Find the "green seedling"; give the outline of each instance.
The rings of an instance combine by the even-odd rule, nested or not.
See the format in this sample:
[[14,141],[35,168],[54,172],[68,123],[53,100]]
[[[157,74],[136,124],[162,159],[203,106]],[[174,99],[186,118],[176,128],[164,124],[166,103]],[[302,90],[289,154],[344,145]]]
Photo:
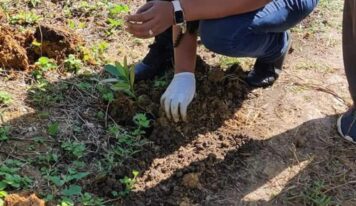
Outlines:
[[71,53],[65,61],[64,60],[64,65],[67,71],[73,72],[76,73],[83,67],[83,63],[80,59],[76,58],[76,56],[72,54]]
[[114,95],[111,89],[104,85],[100,84],[99,83],[96,87],[96,88],[100,94],[102,98],[104,101],[109,103],[113,102],[114,98]]
[[145,134],[144,128],[145,129],[150,127],[150,121],[145,114],[141,113],[136,114],[133,118],[133,122],[139,127],[132,133],[135,135],[140,135]]
[[308,190],[304,192],[304,194],[308,202],[309,202],[308,205],[314,205],[323,206],[332,205],[332,197],[328,195],[323,192],[325,188],[325,183],[322,181],[315,181]]
[[108,18],[107,21],[107,22],[109,25],[109,29],[108,34],[112,34],[114,29],[116,29],[120,27],[122,27],[122,26],[124,23],[125,22],[121,19]]
[[[56,69],[58,67],[55,60],[54,59],[50,59],[47,57],[40,57],[36,63],[35,64],[36,67],[32,74],[33,74],[34,78],[38,80],[43,78],[45,72]],[[34,44],[34,43],[35,42],[31,43]]]
[[55,122],[56,123],[52,123],[48,125],[48,129],[47,130],[49,135],[54,137],[55,135],[56,137],[59,132],[59,123]]
[[165,80],[158,79],[154,81],[154,87],[157,88],[165,88],[168,84],[169,83]]
[[139,172],[134,170],[132,173],[133,174],[133,178],[131,178],[127,177],[127,176],[120,180],[121,183],[125,185],[125,189],[122,193],[121,191],[121,195],[125,196],[131,192],[133,188],[135,183],[136,183],[137,175],[138,177]]
[[83,195],[82,193],[81,199],[81,203],[85,206],[103,206],[104,204],[104,200],[102,198],[94,197],[92,194],[88,193],[84,193]]
[[55,185],[58,187],[60,187],[64,185],[73,181],[77,181],[82,179],[88,176],[90,174],[87,172],[78,172],[74,169],[70,168],[69,170],[68,168],[68,174],[59,176],[55,175],[47,175],[47,177],[45,177]]
[[37,83],[30,87],[29,91],[30,101],[35,105],[39,107],[49,106],[60,102],[65,98],[63,93],[68,89],[69,85],[65,83],[60,83],[54,86],[44,79],[40,79]]
[[70,152],[70,154],[79,159],[80,158],[84,156],[85,154],[86,147],[84,143],[73,141],[67,140],[61,144],[62,149],[66,150],[64,151]]
[[8,195],[7,192],[0,189],[0,206],[4,206],[5,204],[4,200],[2,199],[4,198]]
[[29,11],[21,11],[17,14],[12,16],[10,16],[10,24],[30,25],[36,24],[41,18],[41,17],[34,13]]
[[4,161],[0,167],[0,191],[2,191],[9,188],[19,189],[23,189],[28,187],[32,182],[32,180],[26,176],[22,176],[18,174],[22,166],[22,164],[20,161],[8,159],[8,160]]
[[130,11],[129,7],[128,5],[120,4],[114,4],[109,7],[109,15],[110,17],[114,17],[122,13],[126,13]]
[[113,65],[110,64],[105,66],[105,70],[116,78],[112,79],[107,79],[102,81],[102,83],[116,83],[111,86],[111,89],[115,91],[119,91],[123,92],[132,97],[136,99],[134,88],[135,77],[134,68],[127,65],[127,60],[125,57],[123,65],[117,62]]
[[10,127],[8,126],[3,126],[1,127],[0,128],[0,142],[5,141],[7,141],[9,139],[9,135]]
[[12,98],[10,94],[4,91],[0,91],[0,105],[4,105],[9,106],[11,104],[12,100]]

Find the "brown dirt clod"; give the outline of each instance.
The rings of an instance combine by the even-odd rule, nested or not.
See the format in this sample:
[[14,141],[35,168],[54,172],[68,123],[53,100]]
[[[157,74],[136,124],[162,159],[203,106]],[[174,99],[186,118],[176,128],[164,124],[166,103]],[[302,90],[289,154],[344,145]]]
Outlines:
[[15,32],[9,28],[8,27],[0,26],[0,63],[1,63],[0,67],[15,69],[26,70],[29,68],[29,60],[28,58],[26,49],[21,44],[21,41],[18,41],[19,39],[24,40],[22,43],[26,42],[26,37],[24,36],[15,35]]
[[45,206],[45,202],[44,201],[40,199],[34,194],[28,196],[24,195],[26,196],[16,194],[12,194],[5,197],[5,205],[8,206]]
[[72,32],[67,31],[65,28],[59,26],[43,25],[39,25],[36,29],[34,36],[37,42],[41,42],[41,47],[34,50],[39,55],[44,55],[50,58],[53,58],[59,61],[63,60],[67,55],[77,53],[78,47],[83,44],[83,39],[78,36]]
[[199,189],[201,186],[200,180],[199,176],[201,176],[197,173],[190,173],[185,175],[184,175],[182,183],[185,187],[193,189]]

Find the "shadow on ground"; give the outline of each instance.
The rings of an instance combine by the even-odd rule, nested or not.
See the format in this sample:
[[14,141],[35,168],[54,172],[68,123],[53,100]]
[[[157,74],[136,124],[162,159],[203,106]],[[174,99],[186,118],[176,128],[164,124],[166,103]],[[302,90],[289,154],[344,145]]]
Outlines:
[[[332,205],[339,197],[335,194],[344,194],[342,198],[343,205],[354,205],[356,201],[350,194],[355,182],[351,180],[354,176],[355,166],[349,159],[347,155],[353,155],[355,150],[337,136],[335,126],[336,116],[329,116],[324,118],[311,120],[292,129],[263,141],[258,141],[251,139],[240,147],[227,153],[224,159],[218,159],[212,155],[201,161],[195,162],[184,168],[175,172],[171,177],[161,182],[153,188],[134,193],[123,205],[237,205]],[[200,178],[190,178],[187,174],[195,173]],[[343,178],[344,184],[337,183]],[[188,183],[186,178],[191,179]]]

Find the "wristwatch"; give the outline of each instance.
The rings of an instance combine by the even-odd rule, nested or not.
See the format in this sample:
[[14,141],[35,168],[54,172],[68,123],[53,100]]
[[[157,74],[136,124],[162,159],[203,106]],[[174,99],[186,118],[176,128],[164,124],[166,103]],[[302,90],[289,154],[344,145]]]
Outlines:
[[186,31],[187,26],[184,16],[184,12],[182,8],[181,4],[179,0],[173,0],[172,2],[174,9],[174,15],[175,25],[181,27],[183,35]]

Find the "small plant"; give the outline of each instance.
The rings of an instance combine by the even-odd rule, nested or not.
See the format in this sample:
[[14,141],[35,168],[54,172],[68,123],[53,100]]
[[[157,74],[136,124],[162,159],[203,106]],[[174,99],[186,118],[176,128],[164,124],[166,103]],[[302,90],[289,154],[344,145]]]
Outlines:
[[116,78],[112,79],[108,79],[101,81],[104,83],[116,83],[111,86],[111,90],[117,91],[121,91],[134,98],[136,98],[134,87],[135,77],[134,68],[127,65],[127,60],[125,57],[123,65],[117,62],[114,66],[110,64],[105,66],[105,70]]
[[4,91],[0,91],[0,105],[2,104],[8,106],[11,104],[12,100],[12,98],[10,94]]
[[15,160],[9,159],[5,161],[4,161],[0,167],[0,191],[4,191],[4,190],[9,188],[20,189],[28,187],[32,182],[32,180],[25,176],[20,176],[22,175],[17,174],[22,166],[22,162]]
[[127,177],[127,176],[120,180],[121,183],[125,185],[125,189],[122,193],[121,191],[121,195],[125,196],[125,195],[129,194],[132,190],[134,186],[134,185],[136,182],[137,177],[139,173],[139,172],[134,170],[132,173],[133,174],[133,178],[131,178]]
[[[43,78],[45,72],[52,70],[57,68],[57,65],[54,59],[50,59],[47,57],[40,57],[36,63],[35,64],[36,67],[32,74],[33,74],[34,78],[38,80]],[[34,44],[34,43],[35,42],[31,43]]]
[[120,4],[114,4],[109,6],[109,15],[110,17],[114,17],[122,13],[125,13],[130,11],[129,7],[128,5]]
[[59,133],[59,123],[55,122],[53,123],[52,123],[48,125],[48,129],[47,130],[49,135],[54,137],[55,136]]
[[109,28],[107,32],[106,32],[109,36],[113,34],[115,29],[122,27],[122,26],[124,23],[125,22],[121,19],[108,18],[107,21],[107,22],[109,26]]
[[89,173],[85,172],[78,172],[74,169],[70,168],[69,170],[68,168],[68,174],[59,176],[57,175],[48,175],[46,178],[52,182],[54,184],[59,187],[63,186],[64,185],[73,181],[77,181],[82,179],[89,175]]
[[314,205],[323,206],[332,205],[332,197],[327,195],[323,191],[325,188],[325,183],[322,181],[315,181],[308,190],[304,192],[304,194],[308,202],[307,206],[308,205]]
[[64,60],[64,65],[68,72],[69,71],[76,73],[83,67],[83,63],[80,59],[76,58],[76,56],[72,54],[71,53],[65,61]]
[[25,25],[27,24],[32,25],[37,23],[41,18],[41,17],[34,13],[29,11],[21,11],[17,14],[12,16],[10,16],[10,24],[16,24]]
[[84,193],[83,195],[82,193],[81,199],[81,203],[85,206],[103,206],[104,204],[104,200],[101,198],[94,197],[92,194],[88,193]]
[[168,82],[165,80],[158,79],[154,81],[154,87],[157,88],[165,88],[167,86]]
[[146,129],[150,127],[150,121],[145,114],[141,113],[136,114],[133,118],[133,122],[139,127],[133,132],[134,135],[138,135],[145,134],[145,130],[144,132],[143,129]]
[[85,144],[78,142],[68,140],[68,141],[63,142],[61,146],[64,150],[69,152],[75,157],[79,159],[80,158],[84,156],[85,154],[86,147]]
[[7,192],[0,189],[0,206],[6,205],[5,204],[5,203],[3,199],[4,198],[8,195]]
[[0,128],[0,142],[5,141],[7,141],[9,139],[9,135],[10,127],[8,126],[3,126],[1,127]]

